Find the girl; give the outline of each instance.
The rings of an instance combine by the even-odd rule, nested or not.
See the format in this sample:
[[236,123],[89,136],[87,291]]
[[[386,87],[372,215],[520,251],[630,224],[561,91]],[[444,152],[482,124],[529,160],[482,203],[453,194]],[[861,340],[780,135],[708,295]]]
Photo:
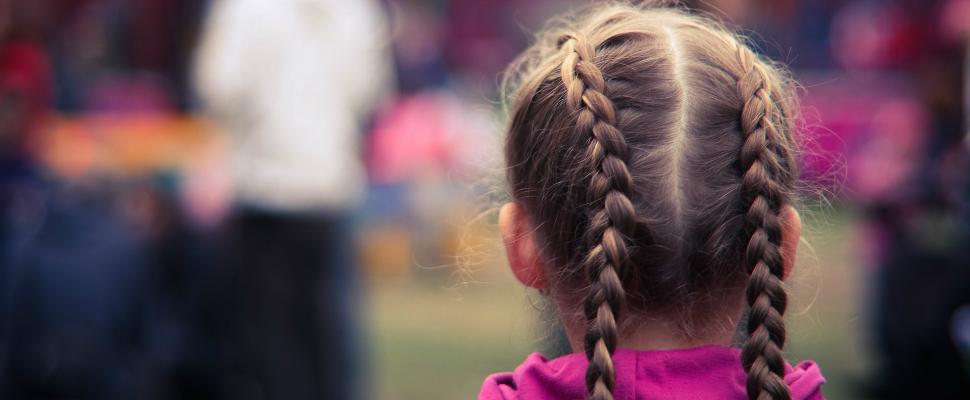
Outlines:
[[[807,361],[792,368],[784,359],[786,293],[782,283],[792,269],[801,228],[799,217],[792,205],[797,176],[793,117],[795,109],[791,83],[773,66],[756,55],[742,41],[713,22],[672,9],[643,9],[627,5],[608,5],[592,9],[547,33],[515,63],[510,74],[515,91],[505,152],[513,201],[500,210],[500,226],[511,268],[521,282],[544,293],[556,307],[575,354],[548,361],[535,353],[513,372],[494,374],[485,380],[479,399],[821,399],[822,377],[817,366]],[[746,323],[740,349],[730,347],[740,322]]]

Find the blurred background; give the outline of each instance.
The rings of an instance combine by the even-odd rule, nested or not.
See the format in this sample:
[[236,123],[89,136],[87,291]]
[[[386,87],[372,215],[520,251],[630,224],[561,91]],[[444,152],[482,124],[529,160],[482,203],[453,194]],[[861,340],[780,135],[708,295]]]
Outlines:
[[[504,197],[500,153],[503,122],[499,74],[549,16],[587,2],[542,0],[0,0],[0,399],[306,399],[317,398],[444,399],[474,398],[486,374],[514,368],[529,352],[562,353],[562,339],[542,298],[515,283],[498,242],[494,209]],[[829,381],[824,387],[827,398],[968,398],[970,391],[970,229],[967,141],[969,0],[697,0],[683,5],[721,19],[743,31],[763,54],[789,66],[800,87],[805,156],[803,210],[807,232],[791,287],[789,359],[817,359]]]

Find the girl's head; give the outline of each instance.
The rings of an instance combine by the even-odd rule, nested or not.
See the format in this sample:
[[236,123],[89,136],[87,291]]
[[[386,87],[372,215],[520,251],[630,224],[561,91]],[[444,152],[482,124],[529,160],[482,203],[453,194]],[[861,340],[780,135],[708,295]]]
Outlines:
[[794,95],[784,75],[752,52],[742,41],[713,22],[669,8],[647,9],[625,5],[606,5],[587,11],[547,31],[516,63],[508,76],[513,87],[510,124],[505,151],[513,202],[503,208],[500,221],[514,273],[526,284],[546,290],[558,306],[566,328],[576,333],[590,361],[586,382],[591,399],[611,399],[615,376],[611,356],[619,341],[633,345],[637,331],[675,331],[684,342],[704,342],[739,323],[745,303],[750,307],[742,353],[750,398],[788,398],[782,354],[786,295],[782,282],[792,264],[800,228],[797,213],[790,207],[797,176],[793,134]]

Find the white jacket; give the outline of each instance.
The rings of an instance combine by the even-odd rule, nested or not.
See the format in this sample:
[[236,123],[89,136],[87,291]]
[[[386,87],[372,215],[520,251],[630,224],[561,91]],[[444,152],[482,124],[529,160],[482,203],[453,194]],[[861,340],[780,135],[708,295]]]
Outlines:
[[362,195],[366,179],[360,159],[358,142],[362,135],[361,122],[389,87],[391,75],[390,38],[380,6],[369,0],[215,0],[197,56],[196,81],[199,93],[208,109],[230,135],[234,192],[238,203],[272,210],[297,212],[339,210],[353,205]]

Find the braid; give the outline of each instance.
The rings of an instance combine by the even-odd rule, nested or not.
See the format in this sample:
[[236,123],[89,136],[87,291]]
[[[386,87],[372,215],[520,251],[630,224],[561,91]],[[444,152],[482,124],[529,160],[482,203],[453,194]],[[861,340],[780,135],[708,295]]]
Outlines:
[[566,54],[561,66],[561,78],[566,90],[566,105],[571,110],[576,110],[576,134],[590,136],[586,154],[592,172],[587,193],[587,203],[593,205],[589,217],[589,223],[584,239],[589,249],[583,260],[582,267],[589,279],[589,291],[585,299],[585,313],[588,329],[585,339],[585,348],[589,363],[586,376],[586,387],[590,399],[599,400],[612,399],[616,378],[612,358],[617,342],[617,317],[624,303],[625,292],[618,274],[629,260],[626,238],[632,236],[635,225],[635,209],[629,198],[633,181],[627,166],[628,148],[624,135],[616,128],[616,110],[612,101],[604,95],[605,81],[602,73],[592,61],[596,49],[579,35],[568,35],[561,38],[560,43]]
[[787,202],[787,192],[781,189],[777,179],[784,179],[784,166],[787,162],[787,154],[776,154],[776,150],[784,152],[785,147],[777,145],[780,139],[773,123],[773,102],[769,95],[770,87],[769,76],[750,50],[743,46],[738,46],[738,56],[743,71],[737,85],[744,103],[741,113],[741,127],[744,138],[740,158],[743,174],[741,190],[743,202],[748,206],[745,221],[748,239],[743,261],[749,276],[746,295],[750,310],[747,331],[749,335],[742,348],[742,362],[747,374],[747,391],[749,399],[791,399],[790,391],[784,381],[785,363],[782,353],[786,335],[783,317],[787,302],[786,292],[782,284],[783,262],[779,247],[781,232],[779,217],[780,207]]

